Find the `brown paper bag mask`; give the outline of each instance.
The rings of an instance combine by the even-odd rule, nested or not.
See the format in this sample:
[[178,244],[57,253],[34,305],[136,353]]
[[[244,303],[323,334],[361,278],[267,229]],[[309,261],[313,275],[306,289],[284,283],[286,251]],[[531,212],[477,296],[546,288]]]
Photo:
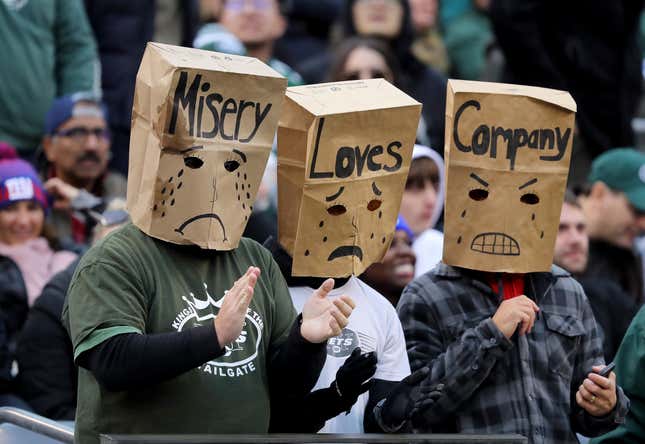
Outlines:
[[237,246],[248,219],[273,141],[286,87],[286,79],[257,59],[154,43],[148,43],[137,77],[133,110],[128,185],[128,207],[134,224],[150,236],[179,244],[194,244],[207,249],[230,250]]
[[391,241],[408,172],[421,109],[421,105],[385,80],[376,79],[363,81],[323,84],[289,88],[278,131],[278,179],[279,241],[293,257],[292,275],[297,276],[342,277],[362,273],[369,265],[382,259]]
[[570,163],[576,105],[568,92],[516,85],[449,80],[447,92],[446,142],[445,149],[447,191],[446,198],[443,261],[448,264],[482,271],[523,273],[550,270],[560,213]]

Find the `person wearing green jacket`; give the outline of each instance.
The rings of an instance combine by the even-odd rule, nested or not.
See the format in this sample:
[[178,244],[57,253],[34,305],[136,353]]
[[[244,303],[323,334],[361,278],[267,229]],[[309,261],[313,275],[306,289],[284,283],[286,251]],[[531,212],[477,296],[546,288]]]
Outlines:
[[83,4],[80,0],[6,0],[0,2],[0,58],[0,111],[0,139],[17,147],[21,157],[32,157],[42,137],[45,115],[55,97],[75,93],[80,93],[95,96],[99,94],[99,67],[95,41],[88,23]]
[[612,431],[591,441],[591,444],[611,444],[615,443],[626,444],[635,444],[645,442],[645,381],[643,377],[645,373],[645,306],[640,309],[633,320],[623,340],[615,358],[616,367],[615,371],[617,384],[621,386],[632,403],[625,422]]

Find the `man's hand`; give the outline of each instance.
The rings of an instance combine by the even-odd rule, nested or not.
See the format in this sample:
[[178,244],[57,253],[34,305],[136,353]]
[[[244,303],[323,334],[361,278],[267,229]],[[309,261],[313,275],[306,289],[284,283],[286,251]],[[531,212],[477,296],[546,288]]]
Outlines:
[[243,328],[245,316],[254,292],[254,288],[260,273],[260,269],[256,267],[249,267],[246,273],[234,283],[233,287],[226,293],[218,314],[214,320],[214,324],[219,344],[222,348],[239,337]]
[[359,396],[370,388],[372,380],[366,381],[373,376],[376,371],[377,365],[377,358],[375,352],[361,354],[361,349],[357,346],[336,373],[336,378],[332,385],[340,397],[353,405]]
[[80,190],[56,177],[55,177],[48,180],[44,183],[44,187],[48,193],[49,193],[54,197],[53,208],[63,210],[71,208],[71,203],[79,194]]
[[344,327],[349,323],[348,319],[351,314],[355,304],[349,296],[343,295],[331,302],[326,296],[334,287],[334,279],[327,279],[312,295],[303,306],[302,317],[301,334],[303,338],[312,343],[321,343],[332,337],[339,335]]
[[503,301],[492,318],[493,321],[500,331],[508,338],[512,336],[519,326],[519,336],[529,333],[532,330],[539,307],[530,299],[526,295],[521,295],[508,300]]
[[[605,416],[613,410],[617,402],[615,378],[615,372],[611,372],[607,378],[594,373],[590,373],[580,386],[576,394],[576,401],[578,405],[591,415],[598,417]],[[594,366],[592,371],[597,372],[601,370],[603,366]]]

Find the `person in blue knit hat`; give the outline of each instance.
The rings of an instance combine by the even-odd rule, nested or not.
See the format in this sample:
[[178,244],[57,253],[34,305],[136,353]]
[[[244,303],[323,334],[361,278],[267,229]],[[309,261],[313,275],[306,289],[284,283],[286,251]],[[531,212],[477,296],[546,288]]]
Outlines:
[[384,296],[395,306],[396,306],[405,286],[412,281],[415,275],[415,270],[416,256],[412,248],[412,244],[414,240],[414,234],[402,216],[399,215],[396,222],[394,238],[381,263],[374,263],[361,275],[361,279]]
[[0,318],[0,405],[25,406],[11,398],[12,382],[11,366],[14,359],[13,353],[18,335],[26,318],[28,308],[40,293],[44,286],[54,274],[64,269],[76,258],[75,254],[65,251],[56,251],[56,243],[53,236],[46,234],[45,221],[45,214],[49,207],[46,192],[33,167],[26,161],[18,158],[15,148],[9,144],[0,142],[0,306],[2,310]]

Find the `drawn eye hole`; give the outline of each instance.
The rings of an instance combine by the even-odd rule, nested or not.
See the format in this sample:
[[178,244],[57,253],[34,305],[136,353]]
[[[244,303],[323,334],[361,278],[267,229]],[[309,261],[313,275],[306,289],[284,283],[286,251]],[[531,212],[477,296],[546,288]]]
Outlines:
[[239,162],[238,162],[234,160],[229,160],[224,162],[224,166],[225,168],[228,172],[232,172],[239,168],[240,165]]
[[184,162],[185,166],[192,169],[196,169],[200,168],[203,164],[203,160],[198,157],[194,156],[186,156],[188,157],[184,157]]
[[342,205],[338,204],[327,209],[327,211],[330,215],[335,216],[341,215],[345,213],[346,211],[346,207]]
[[374,199],[367,204],[367,209],[370,211],[374,211],[378,209],[381,206],[382,202],[382,201]]
[[474,200],[477,201],[481,201],[485,200],[488,196],[488,191],[484,189],[478,188],[480,189],[474,189],[469,192],[469,197]]
[[539,197],[535,194],[531,193],[527,193],[523,195],[522,195],[520,199],[523,203],[531,205],[535,205],[535,204],[539,203]]

